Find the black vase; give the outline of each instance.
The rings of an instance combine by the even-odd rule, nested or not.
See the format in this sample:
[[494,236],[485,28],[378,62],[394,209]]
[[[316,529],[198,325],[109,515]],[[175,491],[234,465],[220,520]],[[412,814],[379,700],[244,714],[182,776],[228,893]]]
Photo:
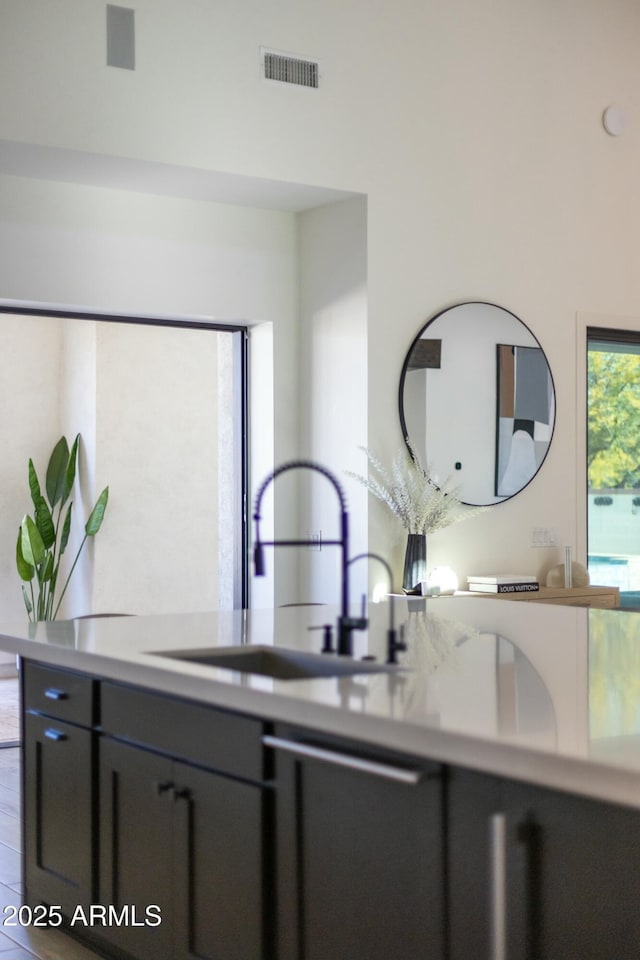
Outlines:
[[413,534],[409,533],[407,536],[407,543],[405,557],[403,580],[403,591],[412,591],[419,586],[420,582],[426,580],[426,535],[422,534]]

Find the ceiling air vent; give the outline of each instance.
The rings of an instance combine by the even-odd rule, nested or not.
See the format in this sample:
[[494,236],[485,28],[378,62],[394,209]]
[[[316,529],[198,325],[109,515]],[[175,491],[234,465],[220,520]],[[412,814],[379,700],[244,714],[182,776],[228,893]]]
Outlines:
[[263,67],[263,75],[265,79],[310,88],[319,88],[319,67],[317,62],[264,49],[261,51]]

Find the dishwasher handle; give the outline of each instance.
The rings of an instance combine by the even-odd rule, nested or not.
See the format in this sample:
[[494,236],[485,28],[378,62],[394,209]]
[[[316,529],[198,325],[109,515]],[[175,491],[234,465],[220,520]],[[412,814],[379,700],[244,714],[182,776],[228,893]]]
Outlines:
[[271,735],[263,735],[262,740],[263,745],[277,750],[281,750],[303,758],[319,760],[353,770],[385,779],[410,785],[417,785],[425,775],[423,771],[413,768],[408,768],[366,759],[353,755]]

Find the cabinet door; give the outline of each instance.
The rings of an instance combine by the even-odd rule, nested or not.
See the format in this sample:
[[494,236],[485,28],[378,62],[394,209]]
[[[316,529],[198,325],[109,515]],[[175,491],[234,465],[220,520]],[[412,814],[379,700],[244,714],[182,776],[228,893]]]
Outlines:
[[[441,781],[436,765],[416,776],[416,783],[398,782],[393,774],[407,772],[388,759],[361,766],[362,756],[348,754],[343,746],[321,744],[325,759],[314,759],[276,747],[279,926],[279,960],[353,960],[359,958],[382,960],[400,956],[404,960],[436,960],[443,956],[442,833]],[[348,766],[354,760],[357,770]]]
[[455,769],[449,775],[447,856],[449,939],[451,960],[468,960],[469,956],[530,960],[638,960],[640,940],[640,918],[637,907],[640,896],[640,878],[637,867],[640,856],[640,812],[520,783]]
[[[502,878],[494,876],[496,858],[504,859],[504,851],[496,848],[503,838],[492,836],[493,817],[505,816],[502,783],[498,778],[454,768],[447,771],[447,889],[449,930],[448,937],[451,960],[469,960],[474,957],[490,960],[499,957],[506,958],[500,951],[498,942],[503,932],[503,918],[494,896],[493,884]],[[510,890],[510,903],[514,901],[514,886]]]
[[176,788],[174,856],[175,960],[266,960],[271,954],[265,943],[264,927],[265,911],[262,897],[263,875],[262,835],[263,815],[263,792],[260,787],[176,762],[174,769]]
[[517,905],[514,911],[513,951],[509,956],[531,960],[546,958],[552,960],[636,960],[640,954],[640,873],[640,813],[634,810],[553,791],[509,782],[505,787],[505,810],[516,831],[509,856],[515,859],[515,870],[524,871],[524,878],[515,880],[524,888],[519,919]]
[[[116,916],[110,925],[97,931],[109,941],[137,957],[158,960],[172,960],[172,848],[174,785],[171,761],[155,754],[102,737],[100,744],[100,903],[114,908]],[[148,907],[159,908],[162,922],[155,926],[155,918],[148,915]]]
[[93,898],[92,733],[64,722],[26,713],[24,719],[24,798],[26,889],[28,901],[33,903],[40,900],[60,906],[67,915],[72,916],[76,906],[87,906]]

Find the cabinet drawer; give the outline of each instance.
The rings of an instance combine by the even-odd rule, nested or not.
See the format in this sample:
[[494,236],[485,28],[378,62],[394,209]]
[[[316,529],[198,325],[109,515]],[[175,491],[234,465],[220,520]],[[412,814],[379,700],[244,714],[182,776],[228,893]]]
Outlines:
[[101,686],[101,728],[104,733],[203,766],[235,776],[256,780],[263,779],[263,749],[261,741],[263,726],[261,721],[237,715],[204,705],[200,705],[118,684],[103,682]]
[[92,726],[94,719],[94,693],[95,681],[88,677],[76,673],[23,660],[22,665],[24,676],[24,706],[25,710],[39,713],[84,726]]

